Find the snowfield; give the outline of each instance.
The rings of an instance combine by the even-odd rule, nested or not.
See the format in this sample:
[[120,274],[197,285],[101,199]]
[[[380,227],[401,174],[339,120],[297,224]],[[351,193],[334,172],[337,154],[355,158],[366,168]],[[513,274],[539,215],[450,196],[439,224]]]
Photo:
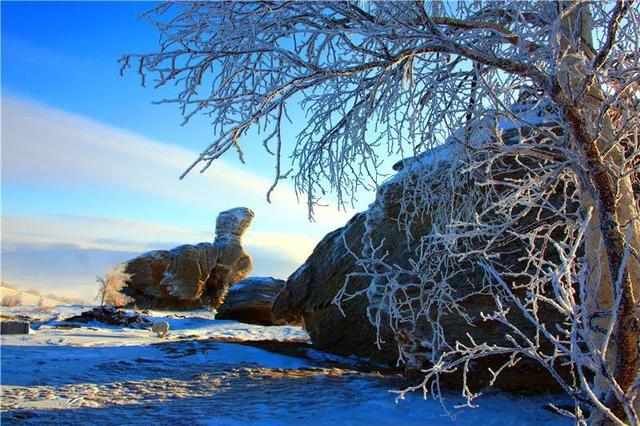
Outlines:
[[360,360],[326,354],[308,347],[308,336],[301,328],[292,326],[266,327],[216,320],[212,312],[148,312],[153,319],[170,323],[169,338],[158,338],[148,330],[128,329],[93,323],[77,328],[60,328],[60,320],[89,308],[75,305],[59,307],[45,313],[29,307],[3,308],[3,315],[22,313],[43,321],[27,336],[1,336],[1,424],[72,424],[271,425],[474,425],[532,425],[536,424],[569,425],[571,421],[545,409],[547,402],[562,402],[562,397],[554,396],[523,397],[495,392],[479,398],[479,408],[454,409],[463,399],[453,393],[444,404],[413,394],[398,402],[390,391],[400,386],[399,376],[365,371],[358,367]]

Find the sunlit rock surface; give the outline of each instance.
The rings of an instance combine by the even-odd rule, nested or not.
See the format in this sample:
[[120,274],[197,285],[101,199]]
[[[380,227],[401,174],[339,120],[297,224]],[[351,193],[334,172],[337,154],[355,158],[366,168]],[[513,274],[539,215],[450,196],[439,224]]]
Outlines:
[[[275,300],[273,308],[274,317],[278,320],[293,322],[303,321],[314,345],[321,349],[344,355],[354,354],[391,364],[395,363],[397,355],[392,337],[384,330],[387,336],[386,343],[379,348],[375,345],[376,333],[366,316],[367,300],[366,295],[359,296],[342,305],[343,313],[332,302],[338,292],[342,287],[347,274],[356,271],[356,259],[350,254],[345,245],[344,240],[352,250],[361,250],[362,245],[361,238],[364,232],[365,213],[355,215],[344,227],[327,235],[316,247],[308,260],[288,278],[286,286]],[[367,280],[355,280],[352,284],[363,290],[368,284]]]
[[203,242],[196,245],[183,245],[170,250],[157,250],[143,254],[127,262],[124,271],[131,276],[122,292],[134,299],[133,304],[139,307],[154,308],[173,308],[186,309],[207,306],[217,308],[221,304],[230,285],[246,277],[252,269],[252,259],[242,246],[242,237],[252,222],[254,214],[250,209],[241,207],[222,212],[218,215],[214,243]]

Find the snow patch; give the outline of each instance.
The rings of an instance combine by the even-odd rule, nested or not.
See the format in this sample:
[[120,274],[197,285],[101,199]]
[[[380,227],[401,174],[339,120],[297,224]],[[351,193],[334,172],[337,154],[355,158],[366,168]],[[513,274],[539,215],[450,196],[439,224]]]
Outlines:
[[[415,393],[396,403],[395,394],[388,392],[398,387],[393,378],[323,367],[323,362],[359,361],[351,357],[339,357],[308,349],[306,359],[272,353],[255,347],[217,341],[211,337],[229,335],[250,340],[280,339],[284,341],[297,341],[304,332],[296,327],[263,327],[213,319],[214,312],[202,310],[192,313],[150,311],[148,316],[156,321],[169,320],[173,331],[170,338],[158,339],[147,330],[120,329],[101,326],[61,329],[45,326],[28,336],[2,336],[1,381],[3,402],[1,416],[3,423],[49,424],[113,424],[114,419],[123,424],[287,425],[292,424],[329,425],[343,424],[358,425],[476,425],[480,420],[487,425],[568,425],[572,422],[544,409],[546,402],[558,402],[559,396],[548,396],[521,398],[498,393],[488,394],[479,399],[480,408],[455,410],[454,406],[463,402],[459,396],[450,395],[444,403],[450,414],[435,400],[423,400]],[[87,307],[64,307],[58,314],[75,315]]]

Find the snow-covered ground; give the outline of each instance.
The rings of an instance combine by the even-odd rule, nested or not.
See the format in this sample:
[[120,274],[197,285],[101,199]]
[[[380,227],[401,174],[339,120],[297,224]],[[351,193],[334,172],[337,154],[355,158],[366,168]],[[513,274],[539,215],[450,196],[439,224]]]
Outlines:
[[[479,399],[479,408],[454,409],[462,400],[453,394],[444,402],[449,412],[436,400],[424,400],[415,393],[396,403],[394,394],[388,391],[398,387],[398,377],[358,371],[350,367],[356,361],[327,355],[305,347],[308,337],[303,329],[288,326],[266,327],[217,320],[207,311],[185,313],[149,312],[154,319],[170,322],[171,332],[168,338],[158,338],[147,330],[126,329],[95,323],[78,328],[59,328],[56,321],[47,323],[47,319],[61,319],[77,313],[85,307],[68,305],[45,313],[26,307],[2,310],[3,314],[24,313],[33,317],[38,316],[46,322],[28,336],[1,336],[1,394],[2,424],[68,424],[275,425],[475,425],[531,425],[536,424],[569,425],[570,421],[546,410],[544,405],[558,398],[553,396],[522,397],[501,393],[487,394]],[[271,345],[263,343],[268,340],[282,342]]]

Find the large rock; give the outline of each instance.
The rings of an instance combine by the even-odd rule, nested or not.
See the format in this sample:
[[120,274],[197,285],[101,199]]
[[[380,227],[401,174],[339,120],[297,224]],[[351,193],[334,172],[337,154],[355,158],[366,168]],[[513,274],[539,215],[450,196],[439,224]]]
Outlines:
[[230,319],[252,324],[269,325],[275,325],[284,323],[284,321],[275,322],[272,312],[272,306],[275,298],[285,285],[285,281],[271,277],[251,277],[235,283],[230,289],[223,304],[219,308],[215,319]]
[[0,321],[0,335],[23,334],[29,334],[30,328],[30,324],[28,321],[16,320],[4,320],[4,319]]
[[[343,227],[328,234],[316,247],[308,260],[288,278],[285,288],[280,292],[273,305],[274,319],[291,323],[303,322],[315,346],[322,350],[343,355],[356,355],[393,365],[397,358],[396,346],[392,337],[388,330],[382,330],[384,343],[380,343],[380,349],[376,344],[376,331],[367,319],[367,295],[361,295],[341,305],[342,311],[332,302],[344,284],[348,274],[357,271],[356,260],[349,250],[358,252],[363,248],[361,239],[367,214],[361,213],[356,215]],[[368,285],[368,280],[355,278],[350,285],[350,289],[365,289]],[[345,245],[346,241],[349,251]]]
[[[397,333],[392,333],[386,313],[371,306],[370,299],[380,297],[378,306],[384,305],[385,283],[372,290],[371,269],[365,272],[354,256],[366,257],[373,251],[385,254],[385,264],[409,269],[409,263],[419,251],[420,237],[431,232],[433,219],[429,211],[416,215],[409,229],[399,226],[401,215],[407,213],[405,198],[426,172],[447,173],[451,171],[449,162],[461,155],[456,146],[451,145],[396,165],[397,175],[381,186],[374,202],[367,211],[356,215],[343,227],[327,235],[316,247],[305,263],[289,277],[283,290],[278,296],[273,306],[274,317],[279,320],[294,321],[302,319],[314,345],[323,350],[343,355],[353,354],[393,365],[398,361],[399,347],[405,348],[430,342],[434,328],[433,313],[424,314],[417,326],[408,325],[407,333],[402,333],[404,324],[396,324]],[[481,320],[481,313],[493,313],[496,309],[495,297],[478,288],[482,280],[480,270],[467,267],[464,273],[456,273],[450,279],[450,284],[467,316],[445,306],[437,311],[439,328],[446,340],[440,344],[453,346],[458,341],[468,342],[469,335],[477,342],[502,345],[509,330],[495,322]],[[496,385],[509,390],[540,390],[558,389],[555,382],[537,363],[524,359],[503,374]],[[516,263],[527,260],[521,246],[505,244],[500,257],[505,266],[522,267]],[[533,336],[536,329],[513,307],[511,319],[526,335]],[[497,369],[505,360],[496,357],[474,361],[474,365],[486,373],[487,368]],[[560,318],[552,312],[540,312],[551,330]],[[490,375],[481,373],[474,376],[476,386],[483,386],[489,383]],[[348,279],[349,298],[339,295]],[[417,369],[427,361],[423,359],[410,360]],[[443,189],[434,184],[426,193],[433,194]],[[371,324],[371,318],[380,318],[378,331]],[[531,216],[522,218],[523,222],[536,220],[534,211]],[[472,183],[468,189],[469,193],[479,190]],[[338,297],[341,301],[340,307],[334,302]],[[404,277],[400,273],[397,277],[400,283]],[[409,234],[418,238],[407,238]]]
[[[356,214],[345,226],[326,235],[316,247],[310,257],[288,279],[285,287],[275,300],[273,307],[274,319],[291,322],[302,321],[314,345],[322,350],[343,355],[357,355],[375,362],[395,366],[399,356],[397,339],[388,327],[383,326],[378,330],[371,324],[369,302],[366,290],[370,284],[370,278],[360,275],[363,271],[353,254],[362,255],[366,249],[365,245],[367,236],[376,244],[384,242],[388,263],[406,264],[417,248],[407,243],[406,234],[399,230],[398,219],[404,180],[412,178],[411,173],[405,173],[409,165],[418,163],[417,159],[408,159],[394,165],[395,170],[404,170],[379,188],[375,201],[367,211]],[[431,222],[428,216],[413,225],[414,235],[421,235],[429,231]],[[335,304],[336,298],[349,278],[348,292],[360,294]],[[431,153],[436,164],[440,159],[435,153]]]
[[136,306],[148,308],[170,308],[185,309],[209,306],[216,308],[221,304],[230,285],[246,277],[252,269],[252,258],[243,250],[241,238],[253,220],[254,214],[249,208],[235,208],[221,213],[217,217],[215,238],[213,243],[200,243],[196,245],[183,245],[170,250],[158,250],[146,253],[125,263],[124,271],[131,276],[122,292],[132,298]]

